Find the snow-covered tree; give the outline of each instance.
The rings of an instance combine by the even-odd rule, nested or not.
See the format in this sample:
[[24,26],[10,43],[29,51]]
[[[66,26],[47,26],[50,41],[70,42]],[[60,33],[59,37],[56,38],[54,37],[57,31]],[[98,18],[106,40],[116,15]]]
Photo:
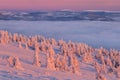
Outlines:
[[14,68],[17,69],[24,70],[24,68],[22,66],[20,61],[18,57],[11,57],[11,56],[7,59],[9,63],[9,66]]
[[47,56],[47,69],[54,70],[56,70],[55,65],[55,63],[54,56],[52,56],[48,53],[46,54]]
[[22,44],[19,40],[18,43],[19,48],[22,48]]
[[33,65],[40,66],[41,66],[41,64],[39,55],[38,51],[35,51],[34,56],[34,58]]
[[61,70],[61,65],[60,56],[61,55],[57,54],[55,62],[55,66],[56,70]]
[[99,80],[107,80],[107,78],[102,74],[97,74],[97,75],[96,79]]

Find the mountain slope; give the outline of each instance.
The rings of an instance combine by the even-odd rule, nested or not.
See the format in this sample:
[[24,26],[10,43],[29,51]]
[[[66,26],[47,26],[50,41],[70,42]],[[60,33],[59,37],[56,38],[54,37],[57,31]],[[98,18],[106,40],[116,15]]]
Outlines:
[[120,12],[116,12],[104,11],[76,11],[78,12],[74,11],[53,11],[49,12],[45,11],[33,12],[15,12],[5,11],[1,11],[0,14],[0,20],[18,20],[33,21],[74,21],[78,20],[76,21],[83,20],[98,21],[120,21]]

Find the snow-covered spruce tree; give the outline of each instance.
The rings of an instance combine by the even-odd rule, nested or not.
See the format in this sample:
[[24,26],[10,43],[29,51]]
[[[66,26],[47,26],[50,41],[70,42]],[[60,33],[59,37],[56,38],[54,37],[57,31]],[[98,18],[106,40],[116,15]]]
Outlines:
[[4,38],[6,45],[9,41],[9,35],[7,31],[4,31]]
[[16,42],[18,41],[18,35],[19,34],[15,33],[13,35],[13,41]]
[[80,75],[81,73],[80,74],[79,62],[77,58],[75,57],[73,57],[73,59],[74,65],[72,65],[73,67],[73,73]]
[[106,67],[105,63],[104,66],[102,63],[101,66],[98,62],[94,62],[94,66],[97,73],[96,74],[96,80],[107,80],[107,78],[103,75],[107,73]]
[[5,45],[5,41],[3,37],[0,38],[0,43],[4,45]]
[[61,65],[60,56],[61,55],[57,54],[55,62],[55,66],[56,70],[59,70],[57,71],[61,70]]
[[47,52],[46,45],[45,41],[44,41],[40,43],[40,50],[44,52]]
[[23,70],[24,70],[18,57],[10,57],[8,58],[9,66],[14,68],[16,69]]
[[68,52],[67,48],[68,50],[67,45],[65,46],[66,45],[62,46],[61,47],[61,53],[64,55],[68,55],[68,53],[66,52]]
[[63,40],[58,40],[58,44],[57,42],[58,46],[62,46],[67,43]]
[[103,65],[102,63],[100,72],[104,74],[107,74],[107,67],[104,63]]
[[26,36],[20,34],[19,36],[19,40],[23,43],[27,42],[26,41]]
[[57,43],[55,39],[53,38],[50,39],[50,44],[53,46],[55,46]]
[[35,49],[34,58],[33,65],[40,66],[41,66],[41,64],[39,56],[39,52],[36,50]]
[[78,74],[76,75],[81,75],[80,71],[79,62],[76,56],[72,55],[71,58],[71,64],[70,62],[71,66],[71,70],[69,70],[73,73]]
[[23,68],[20,62],[18,57],[15,57],[13,61],[14,65],[15,64],[14,68],[18,69],[23,70]]
[[97,73],[98,74],[99,74],[101,69],[100,70],[100,66],[99,63],[95,61],[93,65],[94,66]]
[[109,56],[106,58],[106,64],[111,68],[113,68],[112,62]]
[[33,65],[40,66],[41,66],[41,64],[39,54],[40,50],[39,49],[39,45],[37,41],[35,43],[35,49],[34,58]]
[[0,43],[4,45],[5,45],[6,41],[5,39],[6,35],[5,37],[5,31],[0,31]]
[[28,37],[27,42],[28,47],[31,47],[32,45],[32,43]]
[[107,80],[107,78],[102,74],[100,73],[96,75],[96,80]]
[[68,53],[69,53],[68,56],[69,61],[68,64],[70,66],[74,65],[73,58],[73,52],[69,50]]
[[29,44],[25,43],[25,49],[28,50],[28,45]]
[[63,55],[61,61],[61,70],[64,71],[68,71],[68,68],[67,57],[66,55]]
[[40,51],[39,46],[39,44],[36,40],[34,44],[35,51],[39,52]]
[[9,43],[13,42],[12,41],[12,37],[13,37],[11,33],[9,33]]
[[55,65],[54,55],[53,50],[47,50],[50,52],[46,54],[47,58],[47,69],[54,70],[56,70]]
[[88,63],[88,58],[87,53],[84,53],[82,56],[82,62]]
[[105,60],[103,55],[100,55],[100,60],[102,64],[105,64]]
[[80,44],[78,42],[76,45],[76,54],[79,56],[81,56],[81,51]]
[[120,71],[117,71],[117,78],[119,78],[120,80]]
[[55,53],[55,52],[52,46],[50,45],[48,49],[48,52],[50,56],[54,57]]
[[110,57],[112,64],[114,68],[118,68],[120,65],[120,52],[116,50],[110,50]]
[[116,76],[119,80],[120,78],[120,65],[115,71],[116,72]]
[[22,44],[21,41],[18,41],[18,47],[21,48],[22,48]]
[[10,56],[9,56],[7,60],[9,64],[10,67],[13,67],[14,65],[13,61],[14,57]]

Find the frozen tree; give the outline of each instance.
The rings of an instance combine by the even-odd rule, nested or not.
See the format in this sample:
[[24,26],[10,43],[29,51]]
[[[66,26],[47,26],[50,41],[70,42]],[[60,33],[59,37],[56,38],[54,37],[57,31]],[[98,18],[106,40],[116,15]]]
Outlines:
[[60,48],[62,54],[63,52],[63,55],[67,55],[67,53],[68,49],[67,51],[68,47],[67,44],[63,44]]
[[71,61],[72,72],[76,74],[80,75],[80,72],[79,63],[78,59],[74,56],[70,57],[72,58]]
[[96,79],[99,80],[107,80],[107,79],[104,75],[99,73],[99,75],[98,73]]
[[6,39],[7,41],[6,36],[9,36],[5,34],[7,33],[5,31],[1,31],[0,34],[0,43],[4,45],[6,44]]
[[22,48],[22,44],[19,40],[18,43],[19,48]]
[[55,63],[54,56],[49,55],[49,53],[45,54],[47,55],[47,69],[54,70],[56,70],[55,65]]
[[66,71],[68,71],[68,66],[67,63],[68,65],[67,60],[67,56],[65,54],[62,58],[61,63],[61,70]]
[[28,50],[28,45],[29,44],[25,43],[25,49]]
[[10,57],[12,56],[8,57],[7,61],[8,61],[10,67],[12,67],[16,64],[13,63],[14,57]]
[[38,51],[35,51],[34,56],[34,58],[33,65],[40,66],[41,66],[40,58],[39,57]]
[[28,37],[27,43],[29,47],[32,46],[32,43]]
[[108,56],[106,60],[106,64],[111,68],[113,67],[112,64],[110,57]]
[[15,65],[14,67],[17,69],[19,69],[23,70],[23,68],[20,62],[18,57],[15,57],[14,61],[13,61]]
[[11,33],[9,33],[9,43],[13,42],[12,41],[12,37],[13,37]]
[[100,72],[104,74],[108,73],[107,72],[107,67],[104,63],[103,65],[102,63]]
[[50,39],[50,44],[53,46],[55,46],[57,43],[55,39],[53,38]]
[[40,50],[44,52],[47,52],[47,45],[45,41],[44,41],[40,43]]
[[60,56],[61,55],[57,54],[55,62],[55,66],[56,70],[61,70],[61,65]]
[[20,61],[18,57],[10,57],[8,58],[9,66],[10,66],[17,69],[23,70],[23,68]]
[[36,52],[39,52],[40,51],[39,46],[39,44],[36,40],[34,46]]
[[48,50],[48,54],[49,52],[50,56],[53,56],[54,58],[55,52],[52,46],[49,46]]
[[94,62],[94,66],[96,70],[97,74],[101,73],[100,72],[100,67],[98,62]]
[[105,60],[103,55],[100,55],[100,60],[102,64],[105,64]]
[[5,43],[5,42],[4,38],[1,38],[0,41],[0,43],[4,45]]
[[23,43],[27,42],[26,41],[26,36],[20,34],[19,37],[19,41],[21,41]]
[[16,33],[14,34],[13,35],[13,41],[16,42],[17,42],[18,38],[18,34]]
[[120,69],[118,70],[117,70],[116,74],[118,79],[119,77],[120,79]]
[[35,49],[34,58],[33,65],[40,66],[41,66],[40,57],[39,59],[39,55],[40,49],[39,51],[39,46],[38,42],[35,42]]

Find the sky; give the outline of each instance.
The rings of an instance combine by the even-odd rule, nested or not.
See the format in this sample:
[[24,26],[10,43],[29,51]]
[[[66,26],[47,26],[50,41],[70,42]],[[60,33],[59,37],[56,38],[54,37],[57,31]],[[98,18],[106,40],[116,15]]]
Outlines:
[[60,10],[64,9],[77,10],[107,10],[120,11],[120,0],[0,0],[0,10]]

